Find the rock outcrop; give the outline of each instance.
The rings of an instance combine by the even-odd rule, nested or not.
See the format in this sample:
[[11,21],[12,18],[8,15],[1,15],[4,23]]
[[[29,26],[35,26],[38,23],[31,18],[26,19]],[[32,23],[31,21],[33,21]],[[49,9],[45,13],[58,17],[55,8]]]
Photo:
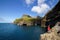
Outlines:
[[41,39],[40,37],[40,40],[60,40],[60,33],[57,32],[60,31],[60,26],[55,25],[51,30],[46,33],[40,35]]
[[41,24],[41,18],[42,17],[38,16],[35,18],[34,18],[30,16],[25,14],[25,15],[22,16],[22,18],[17,19],[13,22],[18,25],[21,25],[24,26],[22,25],[27,26],[39,25]]

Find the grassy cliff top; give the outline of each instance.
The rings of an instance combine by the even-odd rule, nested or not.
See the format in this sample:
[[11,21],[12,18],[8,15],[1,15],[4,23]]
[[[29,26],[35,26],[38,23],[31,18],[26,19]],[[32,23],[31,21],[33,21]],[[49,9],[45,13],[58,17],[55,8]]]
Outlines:
[[35,18],[34,18],[28,15],[23,15],[21,18],[15,19],[14,23],[16,24],[23,21],[27,22],[31,22],[36,20],[40,20],[42,18],[38,16]]

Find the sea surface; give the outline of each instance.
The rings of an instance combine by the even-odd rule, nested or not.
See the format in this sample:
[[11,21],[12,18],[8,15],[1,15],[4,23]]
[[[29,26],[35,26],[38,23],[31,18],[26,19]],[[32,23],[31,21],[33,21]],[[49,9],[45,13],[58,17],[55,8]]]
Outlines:
[[0,40],[39,40],[40,38],[40,34],[44,33],[45,31],[45,29],[40,27],[41,26],[34,26],[28,27],[24,26],[20,26],[10,23],[0,23]]

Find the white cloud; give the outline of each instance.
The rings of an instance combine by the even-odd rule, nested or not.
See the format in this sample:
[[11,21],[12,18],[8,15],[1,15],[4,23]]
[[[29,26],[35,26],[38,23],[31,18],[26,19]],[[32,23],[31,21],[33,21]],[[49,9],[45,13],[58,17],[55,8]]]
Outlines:
[[43,3],[47,0],[39,0],[37,1],[38,5],[44,4]]
[[25,0],[26,4],[29,5],[35,2],[33,1],[35,0]]
[[33,6],[32,10],[31,11],[35,12],[40,13],[40,7],[38,6]]
[[35,12],[42,15],[43,16],[49,11],[50,11],[51,8],[50,7],[47,3],[44,2],[47,0],[38,0],[37,3],[37,5],[32,7],[31,11],[34,12]]
[[40,6],[33,6],[31,10],[31,11],[36,12],[39,14],[44,13],[46,13],[50,8],[47,4],[43,3],[45,4],[41,4]]

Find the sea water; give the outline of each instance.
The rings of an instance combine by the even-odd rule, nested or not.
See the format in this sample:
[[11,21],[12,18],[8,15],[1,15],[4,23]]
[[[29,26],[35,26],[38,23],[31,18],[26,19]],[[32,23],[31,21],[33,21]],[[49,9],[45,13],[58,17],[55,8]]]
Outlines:
[[0,40],[39,40],[40,38],[40,34],[44,33],[45,31],[45,29],[39,26],[28,26],[30,27],[26,26],[19,26],[15,24],[9,23],[0,23]]

